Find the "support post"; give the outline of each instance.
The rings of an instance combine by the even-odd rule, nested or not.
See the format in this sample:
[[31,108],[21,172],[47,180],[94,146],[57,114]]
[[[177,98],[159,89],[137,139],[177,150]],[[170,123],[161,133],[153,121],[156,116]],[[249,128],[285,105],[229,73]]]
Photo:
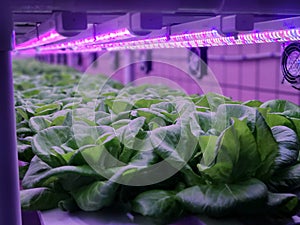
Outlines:
[[9,6],[7,5],[7,1],[0,1],[0,66],[1,70],[0,77],[0,145],[1,143],[0,152],[0,225],[21,225],[21,214],[19,193],[18,163],[17,159],[16,136],[15,109],[14,111],[14,95],[13,86],[11,53],[12,47],[12,32],[13,28],[11,11]]
[[125,59],[124,78],[124,84],[126,85],[134,81],[135,79],[134,68],[134,51],[132,50],[126,50],[125,53]]

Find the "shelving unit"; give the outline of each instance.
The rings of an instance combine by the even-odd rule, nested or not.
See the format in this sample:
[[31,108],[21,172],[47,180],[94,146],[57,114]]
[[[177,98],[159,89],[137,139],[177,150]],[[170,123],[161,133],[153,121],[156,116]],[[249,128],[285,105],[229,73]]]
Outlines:
[[[27,55],[64,53],[68,52],[107,51],[179,47],[184,48],[244,44],[251,44],[275,42],[288,42],[300,40],[300,2],[291,0],[281,1],[253,1],[223,0],[198,1],[168,0],[159,2],[143,0],[116,1],[72,0],[57,1],[49,0],[44,1],[28,0],[13,0],[9,6],[5,1],[0,1],[0,66],[1,70],[0,95],[0,140],[1,144],[0,173],[0,209],[0,224],[15,225],[21,225],[21,213],[18,194],[19,188],[17,164],[16,137],[13,92],[13,84],[11,66],[11,54]],[[129,73],[127,78],[131,79]]]

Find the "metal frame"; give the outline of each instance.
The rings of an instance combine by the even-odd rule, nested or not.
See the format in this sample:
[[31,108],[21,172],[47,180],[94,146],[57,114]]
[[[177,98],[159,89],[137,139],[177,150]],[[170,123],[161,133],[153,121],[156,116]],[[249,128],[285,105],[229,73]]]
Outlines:
[[[109,17],[113,18],[128,12],[155,12],[162,13],[166,16],[174,15],[182,16],[179,20],[165,19],[163,25],[174,25],[169,23],[178,23],[191,21],[192,16],[207,18],[218,15],[247,14],[252,14],[262,16],[266,15],[283,16],[293,16],[300,15],[300,2],[295,0],[265,1],[245,1],[241,4],[241,0],[221,0],[199,1],[171,0],[159,1],[158,5],[156,1],[142,0],[114,1],[100,0],[67,0],[61,1],[45,0],[41,1],[33,0],[14,0],[10,1],[0,1],[0,66],[1,70],[0,91],[0,141],[1,145],[0,152],[1,155],[0,160],[0,225],[21,225],[18,173],[16,141],[16,135],[13,92],[13,82],[11,64],[12,36],[13,25],[12,18],[18,23],[27,22],[42,22],[52,15],[52,11],[60,10],[79,11],[85,11],[91,15],[90,19],[98,21],[96,13],[105,14]],[[182,32],[181,27],[187,26],[183,23],[172,30]],[[12,12],[7,4],[12,3]],[[106,21],[105,15],[100,22]],[[283,22],[277,26],[284,26]],[[182,17],[189,16],[187,20]],[[23,17],[22,12],[27,16]],[[162,29],[158,34],[166,29]],[[26,30],[23,26],[22,31]],[[128,51],[129,56],[132,53]],[[128,76],[128,80],[132,79]]]
[[1,145],[0,152],[1,155],[0,160],[0,203],[1,214],[0,212],[0,224],[7,225],[21,225],[21,213],[19,195],[19,186],[16,141],[16,124],[15,119],[14,98],[13,83],[11,58],[13,26],[11,13],[6,2],[2,1],[0,3],[0,34],[1,32],[0,41],[0,66],[1,70],[0,91],[0,141]]

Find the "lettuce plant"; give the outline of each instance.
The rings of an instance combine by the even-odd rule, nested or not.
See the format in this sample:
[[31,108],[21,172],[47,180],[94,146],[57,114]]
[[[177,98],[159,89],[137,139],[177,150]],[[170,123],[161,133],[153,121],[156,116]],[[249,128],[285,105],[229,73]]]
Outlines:
[[[19,159],[25,163],[20,169],[22,183],[21,200],[23,209],[42,210],[59,207],[64,210],[71,211],[75,210],[94,211],[118,205],[128,211],[135,212],[146,216],[172,218],[187,213],[195,213],[218,217],[236,214],[269,214],[292,215],[298,208],[298,198],[295,193],[300,186],[299,142],[300,134],[300,107],[286,100],[274,100],[263,103],[258,101],[239,102],[215,93],[188,96],[181,92],[161,86],[146,85],[125,87],[114,81],[107,82],[105,76],[92,76],[83,83],[76,92],[75,85],[83,81],[77,72],[67,68],[60,68],[44,65],[33,68],[20,66],[20,62],[15,62],[15,103]],[[106,84],[100,93],[94,92],[100,82]],[[98,98],[92,98],[96,93]]]

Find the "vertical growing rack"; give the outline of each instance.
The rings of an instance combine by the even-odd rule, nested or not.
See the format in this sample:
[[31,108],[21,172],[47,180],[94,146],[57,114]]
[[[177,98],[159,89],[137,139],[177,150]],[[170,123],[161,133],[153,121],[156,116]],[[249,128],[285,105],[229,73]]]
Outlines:
[[241,2],[237,0],[192,1],[170,0],[160,2],[131,0],[132,1],[99,1],[89,0],[85,1],[75,0],[55,1],[15,0],[9,5],[3,2],[0,3],[0,67],[2,71],[0,86],[0,140],[2,144],[1,150],[0,189],[0,224],[20,225],[21,221],[18,188],[17,158],[14,115],[13,84],[11,66],[11,53],[15,42],[14,54],[50,54],[64,52],[107,51],[161,48],[183,48],[265,43],[274,42],[288,42],[300,40],[300,2],[290,1],[263,1]]

